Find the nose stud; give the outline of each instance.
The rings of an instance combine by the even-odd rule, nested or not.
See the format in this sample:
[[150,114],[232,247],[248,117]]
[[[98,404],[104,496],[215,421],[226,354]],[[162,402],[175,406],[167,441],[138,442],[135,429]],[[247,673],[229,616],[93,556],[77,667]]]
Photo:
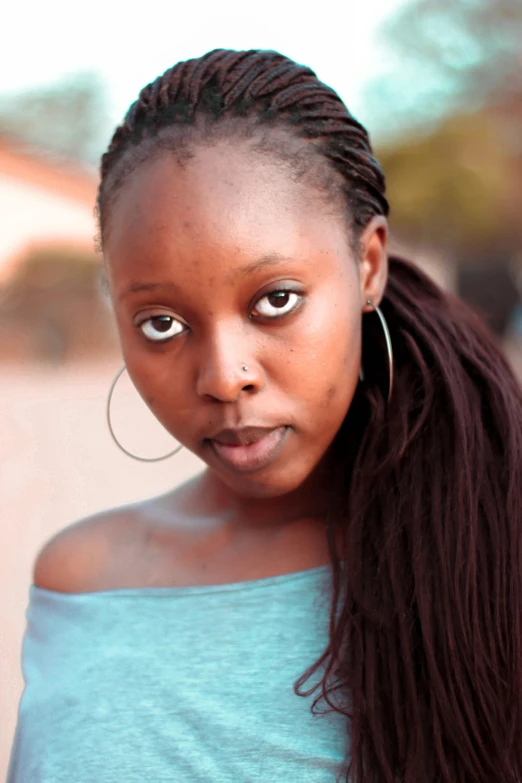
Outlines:
[[248,368],[245,364],[244,366],[243,364],[242,369],[244,372],[248,372]]

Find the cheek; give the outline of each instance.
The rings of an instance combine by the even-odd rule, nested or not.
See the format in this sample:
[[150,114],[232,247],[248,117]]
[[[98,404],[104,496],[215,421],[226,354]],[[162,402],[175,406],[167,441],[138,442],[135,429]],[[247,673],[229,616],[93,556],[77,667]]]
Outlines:
[[361,351],[361,325],[362,315],[356,302],[349,303],[342,301],[322,303],[302,315],[301,323],[297,324],[289,343],[288,360],[286,371],[286,384],[295,388],[301,397],[307,398],[323,405],[333,405],[337,399],[344,401],[353,394],[358,379]]
[[194,398],[187,386],[180,382],[182,374],[172,372],[172,360],[167,356],[139,354],[130,351],[126,363],[130,378],[143,401],[161,425],[179,441],[190,448],[191,434],[194,411]]
[[172,375],[167,371],[171,364],[166,358],[152,352],[140,344],[135,335],[127,330],[120,332],[123,359],[132,382],[142,399],[156,417],[164,424],[162,413],[162,400],[168,400],[170,410],[176,409],[171,400],[179,398],[179,390],[172,384]]

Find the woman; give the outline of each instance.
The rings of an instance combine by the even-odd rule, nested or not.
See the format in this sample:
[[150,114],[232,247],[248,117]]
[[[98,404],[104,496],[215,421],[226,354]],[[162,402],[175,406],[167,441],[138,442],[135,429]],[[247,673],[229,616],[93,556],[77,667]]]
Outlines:
[[127,370],[145,402],[176,440],[206,461],[206,472],[165,496],[102,514],[65,530],[44,548],[36,564],[24,651],[24,689],[9,781],[312,781],[489,783],[522,781],[521,394],[509,368],[481,323],[455,298],[444,293],[411,264],[386,255],[388,207],[384,179],[365,132],[334,93],[308,70],[273,52],[218,50],[170,69],[140,93],[103,157],[98,201],[101,242]]

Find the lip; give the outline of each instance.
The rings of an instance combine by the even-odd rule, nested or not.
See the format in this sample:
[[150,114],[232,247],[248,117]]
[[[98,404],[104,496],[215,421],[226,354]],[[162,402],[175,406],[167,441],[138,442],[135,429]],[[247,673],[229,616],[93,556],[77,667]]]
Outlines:
[[264,468],[277,456],[285,440],[289,428],[284,426],[273,428],[260,428],[250,427],[237,430],[223,430],[215,436],[206,440],[219,460],[235,470],[241,472],[250,472]]

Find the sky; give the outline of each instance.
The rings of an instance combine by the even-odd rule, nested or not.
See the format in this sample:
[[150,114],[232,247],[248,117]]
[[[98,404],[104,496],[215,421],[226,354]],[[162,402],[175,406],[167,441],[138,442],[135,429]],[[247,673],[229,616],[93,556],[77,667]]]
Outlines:
[[386,53],[378,41],[378,28],[405,0],[244,0],[170,0],[137,0],[90,0],[80,3],[69,0],[10,0],[1,12],[3,33],[0,54],[0,93],[15,93],[26,88],[50,84],[79,71],[93,71],[100,75],[106,85],[110,116],[114,123],[119,121],[142,87],[177,61],[198,56],[213,48],[257,48],[274,49],[313,68],[321,79],[338,91],[350,110],[362,121],[366,120],[362,91],[366,82],[385,68]]

